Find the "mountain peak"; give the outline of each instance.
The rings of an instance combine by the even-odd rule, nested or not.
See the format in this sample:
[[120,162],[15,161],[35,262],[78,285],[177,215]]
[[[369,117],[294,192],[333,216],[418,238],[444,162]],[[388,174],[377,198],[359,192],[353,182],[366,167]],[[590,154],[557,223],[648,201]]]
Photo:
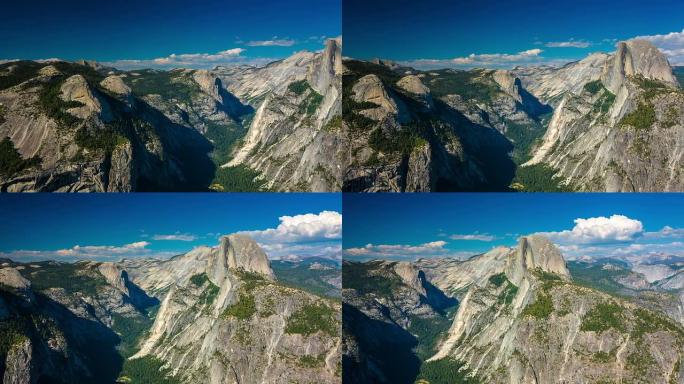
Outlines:
[[218,248],[214,254],[210,257],[207,269],[207,273],[212,277],[212,281],[219,282],[225,278],[227,269],[242,269],[248,272],[253,272],[262,274],[271,279],[274,279],[274,274],[271,268],[266,254],[263,250],[251,237],[241,234],[233,234],[221,237]]
[[542,235],[530,235],[519,238],[518,246],[513,252],[509,254],[506,267],[506,274],[513,283],[517,285],[530,271],[539,269],[545,272],[556,274],[564,278],[570,279],[570,274],[568,270],[564,259],[559,249],[546,237]]
[[666,57],[659,49],[650,42],[642,39],[631,40],[619,42],[615,54],[606,62],[603,75],[604,83],[611,92],[616,93],[623,83],[626,77],[640,75],[648,79],[660,81],[677,86],[678,84]]
[[317,56],[308,71],[307,78],[313,89],[319,93],[325,95],[328,88],[335,85],[336,80],[336,76],[342,74],[341,39],[327,39],[323,52]]
[[401,279],[406,285],[412,288],[424,296],[426,296],[426,292],[422,282],[420,278],[420,273],[418,269],[411,263],[402,261],[395,264],[394,269],[395,272]]

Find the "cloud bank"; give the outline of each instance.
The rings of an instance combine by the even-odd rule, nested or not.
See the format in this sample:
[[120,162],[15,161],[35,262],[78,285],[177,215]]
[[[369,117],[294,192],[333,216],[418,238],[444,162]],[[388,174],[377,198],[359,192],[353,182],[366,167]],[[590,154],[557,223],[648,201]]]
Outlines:
[[314,256],[339,259],[341,254],[342,224],[342,215],[334,211],[323,211],[317,214],[310,213],[291,216],[283,216],[279,218],[280,223],[277,227],[263,230],[247,231],[239,232],[250,236],[262,246],[270,257],[276,259],[289,255],[298,255],[304,257]]
[[382,259],[403,260],[414,260],[420,258],[443,257],[463,258],[472,256],[474,252],[453,251],[444,247],[448,244],[444,241],[435,241],[417,245],[385,244],[368,244],[362,247],[348,248],[344,250],[344,258],[363,260]]
[[571,39],[567,41],[553,42],[548,42],[543,45],[551,48],[586,48],[591,47],[592,43],[587,41]]
[[117,261],[123,258],[147,257],[166,258],[171,257],[179,252],[153,251],[147,247],[151,244],[146,241],[139,241],[119,246],[109,245],[76,245],[70,248],[54,250],[17,250],[6,252],[0,252],[0,257],[22,262],[52,260],[63,261],[89,260],[104,261]]
[[645,35],[636,37],[636,39],[644,39],[649,41],[661,50],[665,54],[672,65],[684,65],[684,29],[680,32],[672,32],[667,34]]
[[684,257],[684,228],[675,228],[666,226],[657,231],[648,232],[641,221],[622,215],[617,214],[607,217],[603,216],[587,218],[579,218],[574,220],[575,225],[572,229],[555,232],[542,232],[538,233],[548,237],[557,244],[567,259],[590,258],[619,258],[636,264],[659,259],[665,259],[673,257]]
[[174,53],[169,56],[151,59],[126,59],[104,62],[101,64],[125,70],[149,68],[156,69],[189,68],[201,69],[204,68],[212,68],[219,65],[226,66],[247,64],[248,65],[264,65],[275,60],[270,58],[254,58],[246,57],[242,55],[246,50],[245,48],[233,48],[213,53],[196,53],[176,54]]

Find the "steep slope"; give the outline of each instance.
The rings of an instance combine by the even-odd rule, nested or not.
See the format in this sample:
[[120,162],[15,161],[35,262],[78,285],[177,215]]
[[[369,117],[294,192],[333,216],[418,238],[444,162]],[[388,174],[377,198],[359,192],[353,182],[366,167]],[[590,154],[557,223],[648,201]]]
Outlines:
[[0,272],[0,326],[2,338],[0,350],[0,373],[5,383],[33,383],[38,382],[73,383],[114,382],[123,364],[123,356],[129,355],[135,347],[134,342],[144,328],[151,324],[150,316],[158,302],[146,295],[128,280],[124,272],[111,265],[95,263],[70,264],[51,262],[20,264],[4,260]]
[[140,350],[133,358],[154,357],[162,361],[172,374],[183,382],[238,383],[338,382],[340,307],[335,302],[277,283],[265,254],[252,239],[240,235],[230,235],[221,239],[219,246],[212,248],[202,248],[163,263],[157,270],[151,270],[144,263],[137,267],[129,262],[131,278],[142,286],[165,293],[159,310],[149,334],[143,341]]
[[240,234],[222,237],[216,248],[202,247],[168,260],[126,260],[116,263],[69,263],[46,262],[26,264],[0,260],[0,375],[4,375],[4,382],[67,382],[72,383],[129,382],[192,383],[196,382],[219,383],[340,383],[340,336],[341,310],[339,302],[278,283],[265,253],[251,238]]
[[522,238],[517,248],[510,250],[504,268],[492,271],[490,277],[473,284],[461,302],[448,336],[439,346],[439,352],[430,358],[430,364],[451,360],[463,362],[479,376],[493,383],[574,383],[607,381],[669,383],[681,380],[680,364],[684,357],[684,328],[663,315],[602,292],[573,284],[560,252],[546,239],[536,236]]
[[344,162],[346,168],[343,189],[349,191],[431,191],[464,190],[581,191],[677,191],[684,189],[681,183],[684,94],[665,56],[651,43],[640,39],[618,43],[614,54],[594,53],[582,60],[562,66],[518,67],[511,70],[472,69],[467,71],[451,69],[421,71],[382,60],[370,62],[346,60],[343,84],[343,136],[349,139],[350,150]]
[[376,63],[347,60],[345,64],[343,99],[344,133],[350,143],[350,151],[345,161],[347,169],[343,189],[349,191],[436,191],[459,190],[501,190],[507,188],[513,176],[514,164],[508,153],[514,150],[510,140],[526,141],[530,130],[538,130],[540,116],[546,109],[519,86],[519,82],[500,71],[460,71],[448,70],[423,72],[404,67],[390,66],[380,61]]
[[88,66],[63,62],[44,63],[26,62],[12,62],[0,65],[0,136],[10,138],[2,154],[32,160],[30,164],[12,169],[3,168],[0,174],[0,188],[4,191],[123,191],[155,189],[170,190],[192,190],[206,188],[214,172],[208,155],[212,145],[196,130],[175,123],[144,100],[132,96],[127,86],[119,79],[97,71]]
[[[682,168],[682,143],[684,131],[684,95],[664,55],[647,41],[632,40],[618,44],[617,51],[611,55],[594,55],[580,62],[556,70],[528,73],[527,80],[531,91],[541,97],[560,99],[545,135],[527,165],[545,164],[553,168],[553,173],[565,184],[576,190],[595,191],[676,191],[684,189],[680,175]],[[571,83],[558,82],[559,79],[573,79]]]
[[227,87],[239,97],[259,101],[259,105],[242,142],[238,147],[232,160],[223,166],[230,167],[244,164],[260,172],[267,188],[282,190],[317,191],[330,191],[339,190],[341,185],[341,169],[338,164],[338,159],[346,151],[338,133],[341,122],[341,38],[328,40],[322,53],[300,53],[280,62],[273,63],[263,68],[241,72],[216,70],[217,75],[226,80]]
[[[533,235],[520,238],[517,248],[500,247],[464,261],[448,259],[421,259],[413,263],[374,261],[362,263],[345,262],[343,269],[345,288],[343,292],[343,370],[351,382],[510,383],[588,383],[614,382],[633,383],[680,383],[684,373],[681,368],[684,357],[684,330],[666,304],[656,305],[657,297],[649,298],[649,289],[630,296],[632,289],[620,284],[640,274],[624,269],[629,265],[615,260],[596,265],[596,270],[570,262],[571,271],[577,271],[579,280],[575,281],[560,251],[545,236]],[[442,314],[432,298],[435,292],[451,301],[451,309]],[[619,292],[610,288],[615,286],[624,287]],[[459,301],[454,313],[455,298]]]
[[417,377],[422,377],[421,362],[431,355],[440,333],[447,330],[457,301],[445,295],[429,283],[421,272],[409,263],[374,261],[363,263],[343,261],[343,375],[345,383],[413,383]]
[[341,86],[339,76],[341,40],[330,40],[322,53],[299,52],[291,57],[260,68],[244,66],[209,70],[176,69],[167,71],[152,70],[120,71],[87,62],[78,63],[18,61],[0,64],[0,138],[4,139],[0,147],[3,163],[0,167],[0,189],[10,191],[82,191],[195,190],[244,191],[267,189],[328,191],[339,190],[341,175],[334,159],[341,145],[334,132],[339,123]]

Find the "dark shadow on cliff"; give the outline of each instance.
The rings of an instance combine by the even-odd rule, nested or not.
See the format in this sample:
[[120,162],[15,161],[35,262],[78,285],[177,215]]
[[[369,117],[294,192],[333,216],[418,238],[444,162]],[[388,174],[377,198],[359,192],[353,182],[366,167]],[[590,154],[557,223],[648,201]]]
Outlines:
[[[484,182],[473,186],[472,191],[509,191],[509,186],[515,175],[516,166],[510,155],[513,150],[513,145],[505,136],[495,129],[474,123],[458,111],[450,107],[445,103],[439,100],[434,100],[436,113],[442,120],[450,123],[454,132],[458,137],[465,153],[476,163],[483,172]],[[442,192],[464,190],[458,184],[458,180],[438,179],[437,191]],[[451,161],[457,164],[460,160],[450,155]]]
[[[24,298],[7,291],[0,290],[0,296],[6,304],[9,311],[9,317],[2,320],[0,324],[4,328],[4,335],[11,329],[16,330],[30,339],[33,350],[31,358],[33,375],[39,384],[66,383],[112,383],[116,381],[124,361],[115,348],[120,342],[119,336],[103,324],[76,316],[61,304],[40,293],[34,293],[35,301],[30,303]],[[3,355],[1,370],[4,374],[4,356]],[[65,347],[66,351],[59,353],[59,349]],[[62,334],[64,342],[59,342]]]
[[[143,191],[207,191],[215,173],[216,167],[210,156],[213,146],[211,142],[194,128],[175,123],[159,111],[137,98],[136,106],[143,119],[151,124],[164,149],[163,159],[148,152],[144,154],[148,161],[143,163],[143,167],[139,170],[138,181],[138,190]],[[141,142],[138,146],[139,152],[147,152]]]
[[419,277],[426,292],[425,298],[427,303],[437,312],[441,315],[445,315],[446,310],[455,307],[458,303],[458,299],[450,297],[446,295],[438,288],[428,281],[423,271],[419,271]]
[[159,305],[160,303],[159,299],[150,296],[141,288],[134,283],[129,280],[127,272],[123,271],[122,273],[126,283],[125,285],[128,290],[129,294],[128,299],[141,313],[147,313],[150,308]]
[[419,371],[420,361],[412,350],[417,344],[416,338],[397,324],[372,319],[348,304],[343,304],[343,332],[345,336],[355,339],[358,345],[358,361],[344,353],[342,362],[344,383],[386,383],[407,384],[414,383]]

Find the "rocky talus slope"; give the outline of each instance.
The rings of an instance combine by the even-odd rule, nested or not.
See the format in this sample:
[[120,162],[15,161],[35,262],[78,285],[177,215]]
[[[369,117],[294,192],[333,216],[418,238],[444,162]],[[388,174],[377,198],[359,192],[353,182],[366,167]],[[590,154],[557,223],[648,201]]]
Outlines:
[[0,147],[3,157],[12,160],[0,166],[0,189],[4,191],[54,191],[229,190],[297,190],[326,191],[339,190],[342,177],[336,159],[344,145],[334,133],[340,126],[340,60],[341,39],[329,40],[324,51],[319,53],[302,52],[262,67],[243,66],[208,70],[175,69],[167,71],[151,70],[121,71],[87,62],[72,63],[59,61],[47,62],[16,61],[0,64],[0,138],[5,139]]
[[[352,263],[355,268],[364,270],[367,277],[383,276],[363,285],[361,279],[351,291],[344,290],[344,311],[354,316],[354,323],[343,325],[344,353],[343,357],[345,374],[349,367],[356,382],[445,382],[445,372],[451,372],[451,381],[495,383],[589,383],[611,382],[634,383],[679,383],[683,381],[684,329],[675,319],[675,315],[639,297],[621,296],[591,287],[606,287],[605,280],[597,280],[595,272],[581,273],[573,263],[573,269],[578,271],[581,283],[575,281],[560,251],[545,236],[533,235],[521,238],[516,248],[501,247],[464,261],[449,259],[422,259],[409,264],[415,273],[407,273],[405,268],[389,262]],[[410,296],[422,297],[412,278],[416,275],[444,297],[459,301],[455,312],[445,317],[446,323],[425,323],[434,313],[423,309],[429,300],[407,301]],[[387,345],[393,341],[395,345],[382,355],[377,345]],[[604,270],[604,278],[620,277]],[[391,362],[405,368],[400,371]]]
[[339,303],[278,282],[263,251],[251,238],[241,235],[230,235],[222,238],[216,247],[201,247],[168,260],[126,260],[116,263],[83,263],[71,264],[52,262],[21,264],[4,259],[0,271],[0,327],[2,331],[0,368],[5,382],[19,383],[52,382],[88,383],[95,382],[135,382],[152,378],[184,383],[341,383],[341,309]]

